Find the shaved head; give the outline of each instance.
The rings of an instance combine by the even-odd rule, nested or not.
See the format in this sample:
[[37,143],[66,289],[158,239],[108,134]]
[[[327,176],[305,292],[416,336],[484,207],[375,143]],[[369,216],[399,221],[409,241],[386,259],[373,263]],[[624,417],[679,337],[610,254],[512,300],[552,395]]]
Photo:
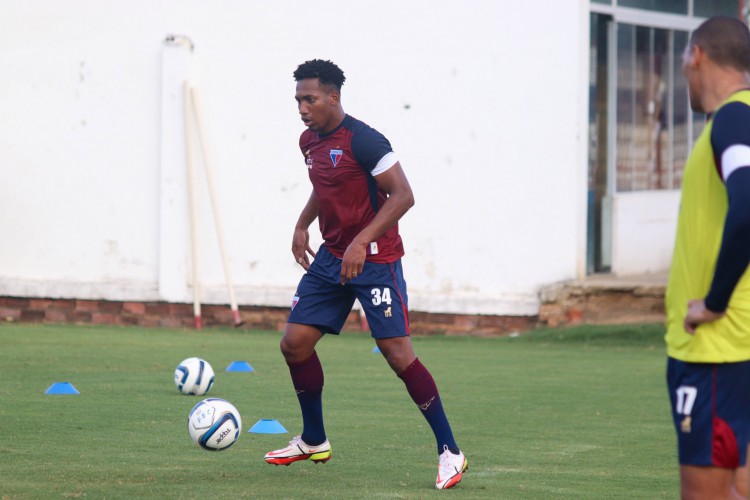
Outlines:
[[695,46],[699,46],[713,62],[720,66],[730,67],[742,72],[750,72],[750,31],[747,25],[738,19],[726,16],[718,16],[709,19],[703,23],[692,33],[688,47],[688,52]]

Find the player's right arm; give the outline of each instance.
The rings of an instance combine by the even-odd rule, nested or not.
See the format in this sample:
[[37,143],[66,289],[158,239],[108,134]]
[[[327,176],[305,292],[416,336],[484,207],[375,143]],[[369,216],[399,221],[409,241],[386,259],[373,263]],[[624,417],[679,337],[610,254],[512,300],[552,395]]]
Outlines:
[[310,246],[309,239],[309,227],[318,215],[318,207],[317,198],[313,190],[296,223],[293,236],[292,251],[295,259],[306,271],[310,265],[309,256],[315,257],[315,253]]

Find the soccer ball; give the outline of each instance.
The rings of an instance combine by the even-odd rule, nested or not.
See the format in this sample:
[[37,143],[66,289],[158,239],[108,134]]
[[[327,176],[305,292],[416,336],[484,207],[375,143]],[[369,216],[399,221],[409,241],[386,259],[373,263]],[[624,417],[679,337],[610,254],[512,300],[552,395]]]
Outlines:
[[214,382],[214,372],[210,364],[204,360],[196,357],[191,357],[182,361],[176,369],[174,375],[175,384],[181,393],[191,395],[204,395],[209,391]]
[[236,442],[241,432],[241,418],[237,409],[226,400],[218,398],[207,398],[195,405],[188,416],[188,432],[194,443],[209,451],[220,451],[226,449]]

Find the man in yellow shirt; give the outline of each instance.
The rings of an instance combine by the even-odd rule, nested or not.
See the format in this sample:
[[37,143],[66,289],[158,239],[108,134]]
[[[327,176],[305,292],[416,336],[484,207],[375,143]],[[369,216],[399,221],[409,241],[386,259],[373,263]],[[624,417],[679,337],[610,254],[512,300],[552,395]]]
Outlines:
[[695,144],[684,170],[681,203],[675,247],[666,298],[667,322],[668,385],[677,435],[682,499],[748,498],[747,453],[750,436],[750,234],[750,29],[736,18],[716,17],[704,22],[693,32],[683,57],[683,68],[688,84],[691,106],[695,112],[708,113],[708,123]]

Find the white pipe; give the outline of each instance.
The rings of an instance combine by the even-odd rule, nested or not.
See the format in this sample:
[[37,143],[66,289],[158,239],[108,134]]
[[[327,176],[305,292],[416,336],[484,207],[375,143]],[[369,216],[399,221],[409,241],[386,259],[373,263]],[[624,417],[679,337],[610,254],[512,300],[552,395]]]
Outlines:
[[201,290],[199,274],[197,235],[197,219],[195,195],[195,169],[193,163],[193,150],[191,136],[192,123],[190,110],[191,106],[190,89],[189,83],[186,79],[183,83],[183,91],[186,151],[189,218],[191,258],[191,262],[193,289],[193,300],[194,322],[196,330],[202,328],[201,307]]
[[205,172],[212,208],[223,268],[229,296],[230,300],[230,305],[233,315],[234,326],[239,326],[243,324],[239,312],[231,276],[224,235],[220,214],[218,199],[215,189],[213,179],[213,171],[207,150],[207,144],[204,133],[202,107],[200,96],[197,89],[191,87],[190,90],[200,144],[202,153]]

